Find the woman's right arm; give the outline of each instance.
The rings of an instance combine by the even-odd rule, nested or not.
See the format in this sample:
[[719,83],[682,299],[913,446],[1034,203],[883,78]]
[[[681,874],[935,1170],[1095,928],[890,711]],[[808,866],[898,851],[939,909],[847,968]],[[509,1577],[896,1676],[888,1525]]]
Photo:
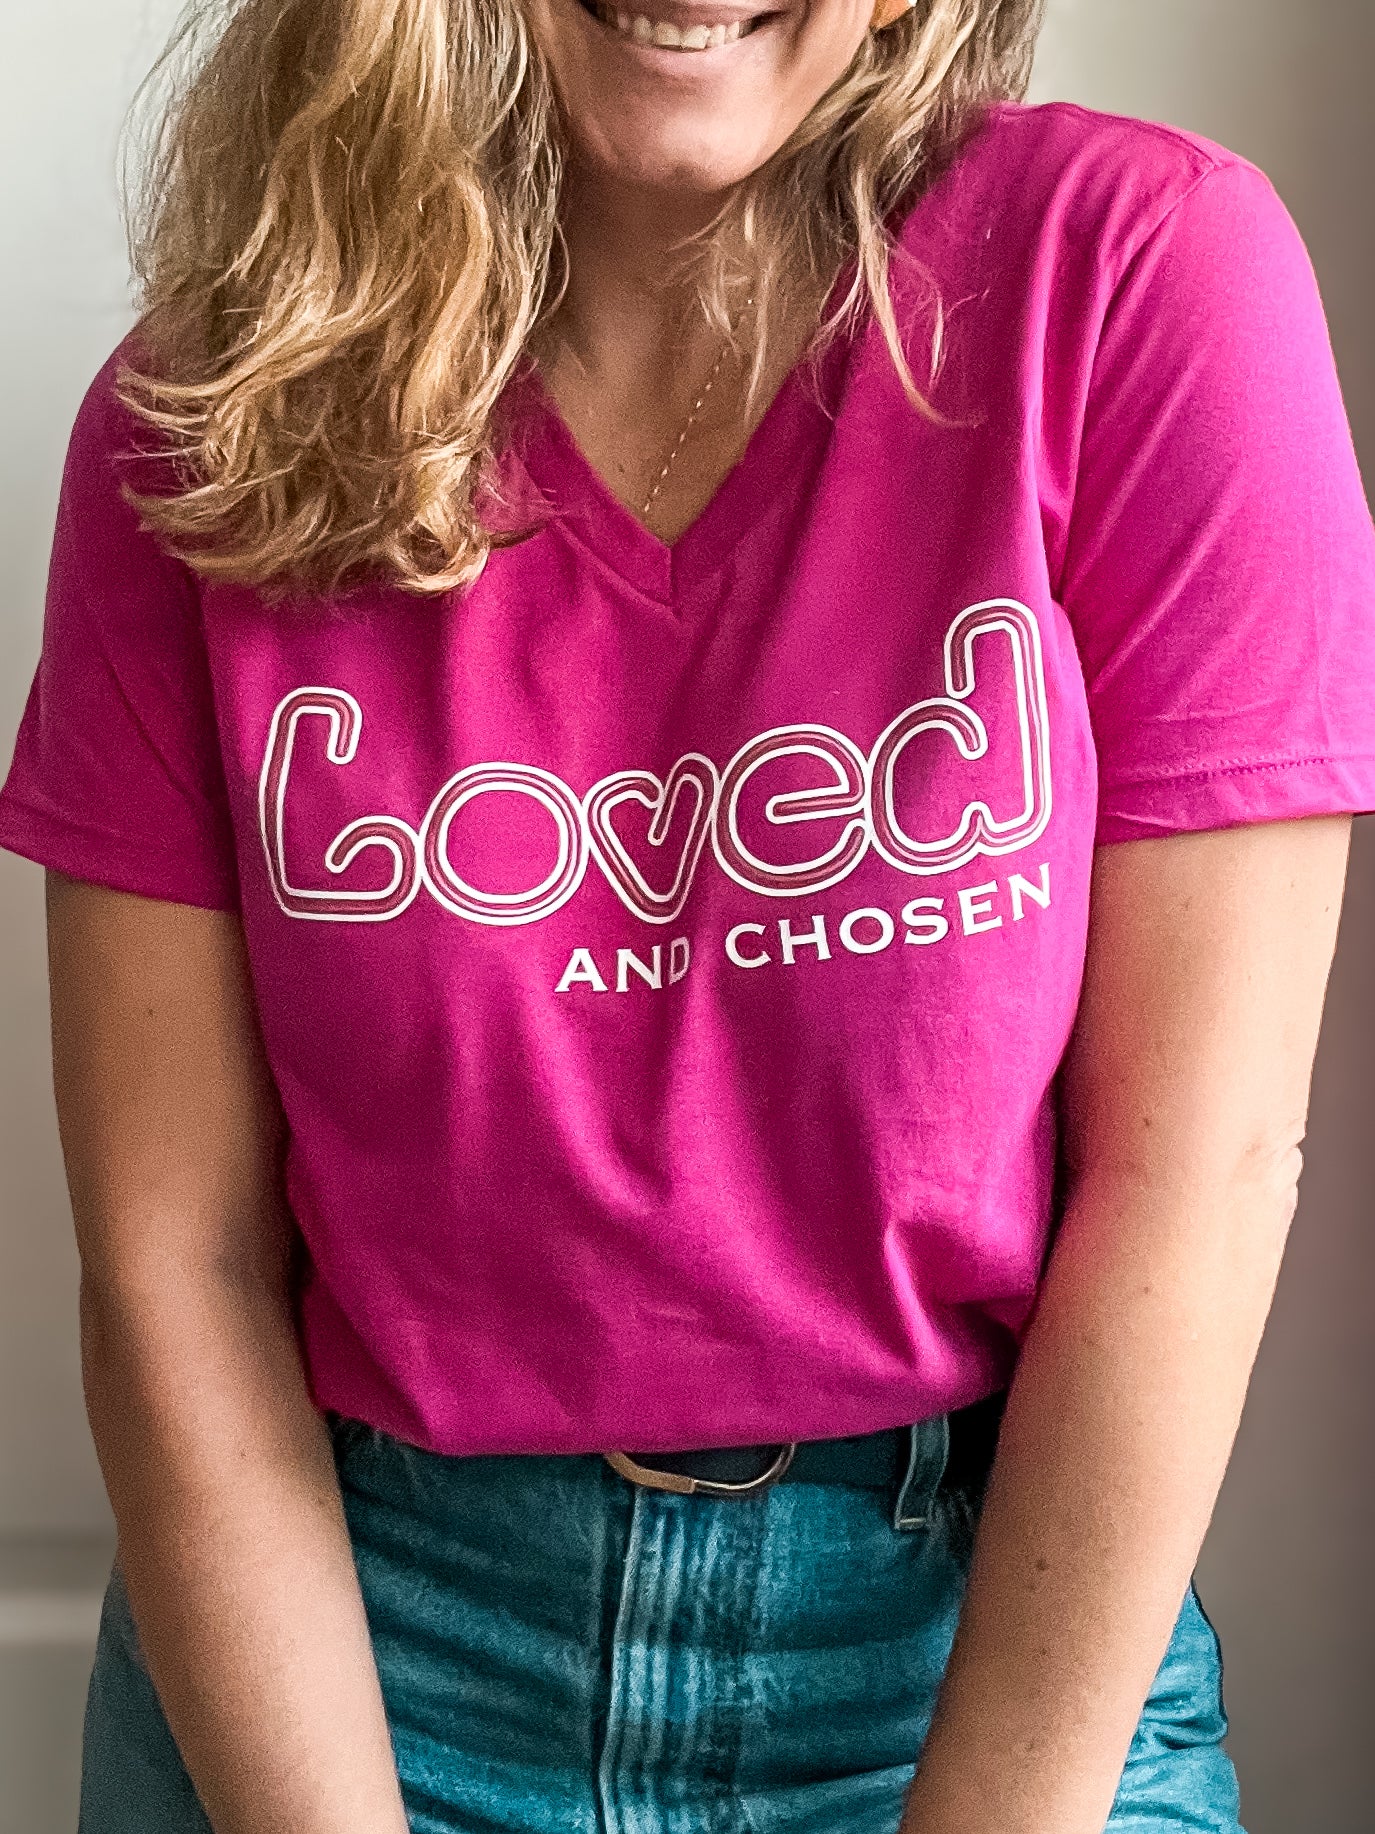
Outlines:
[[55,1090],[81,1263],[80,1314],[83,1379],[91,1431],[118,1527],[118,1558],[156,1692],[216,1834],[405,1834],[406,1820],[326,1424],[306,1387],[291,1315],[288,1283],[292,1227],[280,1186],[282,1118],[256,1026],[239,920],[231,914],[126,894],[48,873],[48,918]]

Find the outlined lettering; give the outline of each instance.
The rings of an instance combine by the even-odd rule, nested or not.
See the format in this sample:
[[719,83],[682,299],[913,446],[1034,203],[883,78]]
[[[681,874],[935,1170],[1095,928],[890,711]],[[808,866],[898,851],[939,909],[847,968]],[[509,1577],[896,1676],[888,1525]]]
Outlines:
[[[686,905],[708,841],[721,872],[743,889],[770,898],[799,899],[842,882],[871,849],[898,873],[920,876],[948,874],[980,856],[999,857],[1027,847],[1046,830],[1052,806],[1048,711],[1040,635],[1032,611],[1013,599],[992,599],[970,607],[951,621],[942,648],[945,692],[906,706],[878,735],[867,754],[846,734],[814,722],[775,726],[740,745],[721,771],[701,751],[683,753],[664,777],[633,768],[603,776],[582,797],[551,771],[518,762],[476,762],[450,776],[434,797],[418,831],[391,814],[359,814],[325,848],[322,868],[336,883],[312,887],[291,879],[284,836],[292,762],[301,723],[324,720],[324,755],[332,766],[348,767],[357,756],[364,712],[343,688],[295,688],[278,702],[266,738],[259,785],[260,830],[274,899],[286,916],[329,921],[378,921],[396,918],[424,887],[450,914],[486,926],[520,926],[540,922],[569,903],[593,860],[621,903],[641,922],[658,926],[675,922]],[[922,733],[943,734],[962,763],[976,768],[989,752],[989,727],[972,703],[979,666],[1001,644],[1009,657],[1019,760],[1020,807],[1004,819],[992,815],[993,787],[977,777],[949,834],[922,835],[910,812],[900,821],[894,780],[905,748]],[[497,793],[527,797],[549,818],[554,841],[554,864],[538,884],[496,891],[474,885],[457,856],[456,818],[475,798]],[[770,860],[759,851],[769,830],[817,823],[816,849],[799,861]],[[816,782],[763,796],[755,779],[767,765],[797,758]],[[385,885],[357,889],[347,885],[348,868],[368,849],[382,849],[391,867]],[[1049,908],[1047,866],[1039,883],[1018,875],[1011,884],[1012,922],[1022,921],[1027,900]],[[905,941],[935,940],[933,913],[918,899]],[[851,930],[841,946],[858,955],[886,947]],[[636,808],[648,819],[641,848],[629,844]],[[783,946],[786,963],[812,939],[790,932]]]

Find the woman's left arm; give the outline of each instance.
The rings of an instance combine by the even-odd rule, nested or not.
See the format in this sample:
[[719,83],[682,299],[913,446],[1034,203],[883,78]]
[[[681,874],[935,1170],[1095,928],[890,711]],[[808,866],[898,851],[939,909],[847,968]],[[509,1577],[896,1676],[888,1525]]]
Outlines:
[[902,1822],[902,1834],[1103,1834],[1135,1730],[1180,1611],[1230,1455],[1295,1206],[1311,1076],[1344,881],[1351,820],[1344,816],[1270,823],[1103,846],[1095,859],[1086,979],[1063,1080],[1068,1199],[1016,1367],[982,1510],[957,1637]]

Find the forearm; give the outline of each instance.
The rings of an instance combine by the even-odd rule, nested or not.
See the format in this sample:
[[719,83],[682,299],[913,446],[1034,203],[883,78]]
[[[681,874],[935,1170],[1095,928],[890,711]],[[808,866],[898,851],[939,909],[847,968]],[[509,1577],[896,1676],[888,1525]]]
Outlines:
[[407,1825],[325,1423],[309,1399],[285,1302],[257,1285],[196,1275],[155,1291],[97,1291],[82,1283],[82,1346],[87,1405],[97,1452],[118,1525],[120,1565],[159,1699],[216,1834],[403,1834]]
[[958,1634],[904,1817],[904,1834],[1102,1834],[1133,1735],[1181,1606],[1227,1464],[1277,1276],[1293,1200],[1286,1167],[1207,1195],[1187,1182],[1087,1180],[1077,1189],[1057,1238],[1011,1386],[998,1452],[984,1501]]

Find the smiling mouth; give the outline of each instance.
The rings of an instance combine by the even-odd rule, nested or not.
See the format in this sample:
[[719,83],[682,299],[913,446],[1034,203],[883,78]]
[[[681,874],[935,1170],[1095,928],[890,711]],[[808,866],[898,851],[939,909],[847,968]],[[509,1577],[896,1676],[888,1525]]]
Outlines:
[[601,0],[579,0],[585,10],[616,35],[637,43],[675,51],[698,52],[714,49],[748,36],[764,22],[766,14],[717,26],[696,25],[683,28],[666,21],[653,21],[642,15],[606,4]]

